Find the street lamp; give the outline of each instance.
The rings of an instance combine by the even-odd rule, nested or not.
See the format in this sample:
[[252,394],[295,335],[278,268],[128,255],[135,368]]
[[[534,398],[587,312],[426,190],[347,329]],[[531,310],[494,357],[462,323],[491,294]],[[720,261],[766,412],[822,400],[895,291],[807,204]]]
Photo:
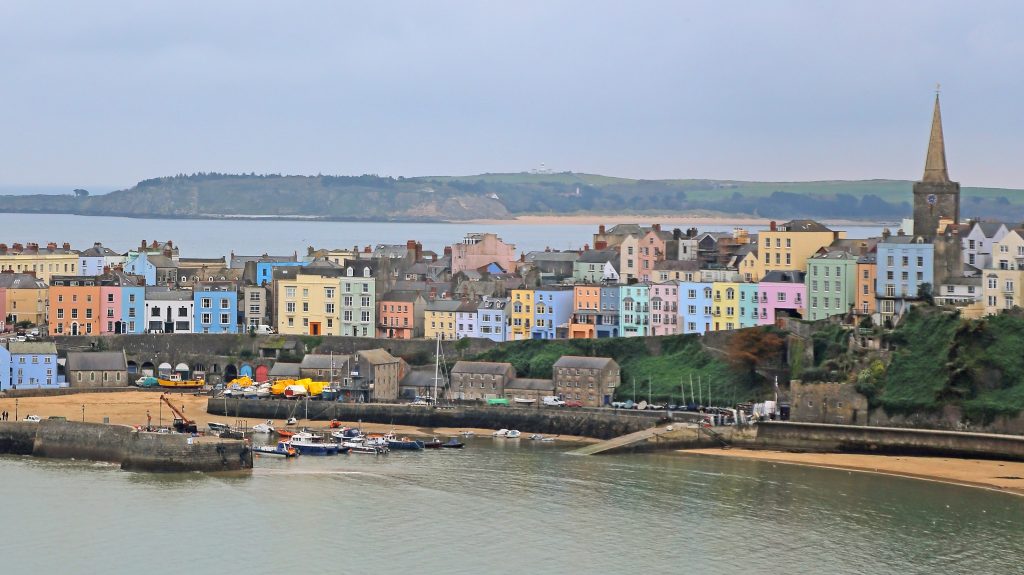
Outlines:
[[17,422],[18,418],[18,400],[16,397],[15,402],[15,419]]
[[82,404],[81,408],[82,414],[82,422],[85,422],[85,404]]

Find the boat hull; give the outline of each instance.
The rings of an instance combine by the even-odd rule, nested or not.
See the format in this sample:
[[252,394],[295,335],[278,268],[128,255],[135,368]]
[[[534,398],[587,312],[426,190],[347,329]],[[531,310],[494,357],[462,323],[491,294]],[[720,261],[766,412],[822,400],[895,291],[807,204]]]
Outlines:
[[424,444],[422,441],[414,440],[408,441],[388,441],[388,448],[392,450],[420,450],[424,449]]
[[323,456],[337,455],[340,453],[347,453],[349,448],[344,448],[336,444],[314,444],[292,443],[291,446],[302,455]]

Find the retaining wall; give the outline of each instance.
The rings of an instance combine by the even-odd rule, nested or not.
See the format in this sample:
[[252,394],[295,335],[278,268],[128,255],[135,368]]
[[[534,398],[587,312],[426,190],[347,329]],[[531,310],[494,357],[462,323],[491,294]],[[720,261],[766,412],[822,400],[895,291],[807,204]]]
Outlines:
[[950,431],[783,422],[759,422],[755,439],[736,442],[737,446],[754,448],[802,451],[835,452],[943,456],[965,458],[980,458],[1024,461],[1024,437],[1008,435],[954,432]]
[[424,406],[381,404],[360,404],[311,401],[231,399],[216,398],[208,400],[207,413],[229,417],[249,419],[253,424],[266,419],[286,419],[290,417],[318,420],[358,421],[427,427],[514,429],[529,433],[576,435],[606,439],[649,428],[657,423],[659,418],[617,410],[581,410],[558,408],[476,407],[468,406],[436,409]]
[[0,453],[67,459],[84,459],[117,463],[125,470],[160,472],[185,472],[196,471],[209,472],[246,470],[252,467],[251,454],[243,441],[222,439],[215,437],[191,437],[181,434],[165,434],[138,432],[128,426],[45,420],[39,423],[23,422],[0,422]]

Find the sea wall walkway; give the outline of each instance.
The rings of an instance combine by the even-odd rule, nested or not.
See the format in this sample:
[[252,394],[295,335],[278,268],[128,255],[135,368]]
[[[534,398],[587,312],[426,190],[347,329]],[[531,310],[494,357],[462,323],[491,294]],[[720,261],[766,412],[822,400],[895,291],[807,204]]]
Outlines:
[[86,459],[120,464],[123,470],[154,472],[214,472],[247,470],[252,468],[252,455],[243,441],[208,437],[190,437],[183,434],[151,433],[137,431],[130,427],[121,425],[46,420],[37,423],[20,421],[0,423],[0,454],[25,455],[63,459]]

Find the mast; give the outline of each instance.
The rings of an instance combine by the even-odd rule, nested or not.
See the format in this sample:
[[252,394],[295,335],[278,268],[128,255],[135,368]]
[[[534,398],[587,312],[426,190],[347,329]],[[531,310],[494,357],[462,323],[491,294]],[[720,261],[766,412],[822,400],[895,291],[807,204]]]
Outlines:
[[440,338],[438,337],[436,341],[435,360],[434,392],[433,395],[434,406],[436,407],[438,403],[437,389],[439,369],[440,345]]

